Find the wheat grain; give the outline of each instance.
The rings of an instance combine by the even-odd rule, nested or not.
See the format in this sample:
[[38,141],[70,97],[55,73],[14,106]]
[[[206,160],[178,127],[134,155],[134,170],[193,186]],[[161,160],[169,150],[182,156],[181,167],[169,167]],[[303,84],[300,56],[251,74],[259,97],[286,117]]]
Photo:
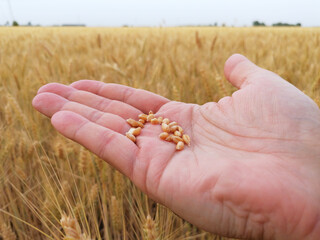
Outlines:
[[179,137],[183,136],[182,135],[180,131],[174,131],[174,135]]
[[137,120],[143,124],[145,124],[146,120],[142,119]]
[[167,132],[163,132],[159,135],[160,139],[165,140],[169,135]]
[[130,119],[127,119],[128,124],[129,124],[133,127],[139,127],[143,128],[144,126],[142,123],[133,119],[129,118]]
[[189,146],[190,146],[190,137],[186,134],[185,133],[182,137],[183,141]]
[[176,148],[179,152],[180,151],[184,149],[184,142],[180,141],[179,141],[176,146]]
[[140,135],[141,131],[141,127],[137,127],[139,128],[131,128],[128,132],[128,133],[133,135],[136,136]]
[[150,121],[155,118],[154,113],[153,115],[152,113],[148,115],[147,118],[147,122],[151,122]]
[[169,134],[167,138],[166,137],[165,141],[171,142],[173,139],[172,140],[173,136],[172,134]]
[[172,141],[177,144],[177,143],[181,141],[181,142],[184,140],[180,137],[172,135]]
[[176,122],[172,122],[168,124],[169,128],[173,127],[178,125],[178,123]]
[[168,125],[167,124],[163,122],[161,126],[162,127],[162,131],[170,133],[170,129]]
[[169,124],[170,122],[171,121],[167,118],[164,118],[162,122],[162,123]]
[[147,121],[147,119],[148,115],[144,114],[139,114],[138,118],[139,116],[139,119],[145,120],[143,121]]
[[159,120],[157,118],[153,118],[150,120],[151,124],[155,125],[159,125]]
[[130,139],[132,142],[136,142],[136,137],[131,133],[127,132],[126,135],[126,137]]

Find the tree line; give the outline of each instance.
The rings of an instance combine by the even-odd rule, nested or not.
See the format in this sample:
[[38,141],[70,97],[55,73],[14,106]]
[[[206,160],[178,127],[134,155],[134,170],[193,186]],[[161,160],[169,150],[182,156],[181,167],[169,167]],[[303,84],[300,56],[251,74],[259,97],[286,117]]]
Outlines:
[[[273,24],[270,26],[277,27],[300,27],[302,26],[301,23],[292,24],[280,22],[278,22]],[[268,26],[263,22],[257,21],[253,21],[252,26],[257,27],[261,27]],[[6,26],[20,26],[18,22],[17,21],[13,21],[11,25],[8,21],[3,25]],[[64,26],[86,26],[83,24],[64,24],[66,25],[61,25]],[[216,22],[217,23],[206,25],[207,26],[214,27],[218,27],[218,23]],[[40,26],[39,24],[37,25],[32,25],[31,22],[28,22],[28,24],[22,26]],[[224,23],[220,26],[225,27],[228,25],[224,24]],[[124,25],[123,27],[128,27],[128,25]],[[191,25],[194,26],[196,25]],[[203,26],[202,24],[201,26]]]
[[[273,24],[270,26],[276,27],[280,26],[287,27],[300,27],[302,26],[301,23],[292,24],[280,22],[278,22]],[[267,26],[264,22],[254,21],[252,24],[252,26]]]

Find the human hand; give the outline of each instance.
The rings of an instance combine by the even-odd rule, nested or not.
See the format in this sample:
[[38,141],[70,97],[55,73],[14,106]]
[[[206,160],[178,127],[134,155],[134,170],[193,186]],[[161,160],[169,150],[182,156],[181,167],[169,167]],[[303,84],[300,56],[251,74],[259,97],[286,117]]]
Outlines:
[[[63,135],[81,144],[128,176],[139,188],[155,200],[167,206],[183,218],[205,230],[225,236],[256,239],[320,239],[320,110],[312,100],[292,85],[273,73],[262,69],[256,66],[241,55],[234,55],[225,63],[225,76],[234,86],[241,88],[230,97],[222,98],[218,103],[212,102],[201,105],[189,104],[172,101],[149,92],[118,85],[86,80],[75,82],[69,86],[53,83],[41,87],[33,101],[33,107],[50,118],[54,127]],[[175,145],[159,139],[162,127],[149,124],[145,125],[135,144],[123,135],[131,128],[124,119],[137,117],[139,113],[148,113],[150,109],[158,116],[163,116],[179,123],[191,138],[191,146],[177,153]]]

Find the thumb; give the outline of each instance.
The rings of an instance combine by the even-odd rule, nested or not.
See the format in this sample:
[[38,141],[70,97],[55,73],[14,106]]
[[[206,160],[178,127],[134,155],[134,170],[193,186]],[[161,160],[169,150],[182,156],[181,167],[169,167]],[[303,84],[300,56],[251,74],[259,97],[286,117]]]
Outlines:
[[264,70],[254,64],[245,57],[242,55],[238,54],[234,54],[227,60],[225,64],[224,71],[225,76],[230,83],[234,86],[240,89],[244,87],[248,84],[250,83],[250,77],[252,77],[252,75],[259,75],[259,73]]

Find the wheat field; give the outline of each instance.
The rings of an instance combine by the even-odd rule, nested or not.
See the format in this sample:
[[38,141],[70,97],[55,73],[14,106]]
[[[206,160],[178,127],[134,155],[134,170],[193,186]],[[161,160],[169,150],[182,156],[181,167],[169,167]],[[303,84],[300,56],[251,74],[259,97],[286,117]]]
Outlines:
[[226,239],[205,232],[181,219],[169,210],[149,199],[142,193],[123,175],[79,145],[64,138],[55,131],[48,120],[33,109],[31,102],[39,87],[47,83],[56,82],[67,84],[82,79],[90,79],[123,84],[152,91],[174,100],[202,104],[211,101],[217,101],[224,96],[232,94],[236,89],[227,82],[223,75],[223,64],[232,53],[241,53],[260,66],[275,72],[302,90],[320,105],[320,29],[316,28],[120,28],[16,28],[2,27],[0,31],[0,197],[0,235],[3,240],[24,239],[87,239],[142,239],[146,240],[171,239]]

